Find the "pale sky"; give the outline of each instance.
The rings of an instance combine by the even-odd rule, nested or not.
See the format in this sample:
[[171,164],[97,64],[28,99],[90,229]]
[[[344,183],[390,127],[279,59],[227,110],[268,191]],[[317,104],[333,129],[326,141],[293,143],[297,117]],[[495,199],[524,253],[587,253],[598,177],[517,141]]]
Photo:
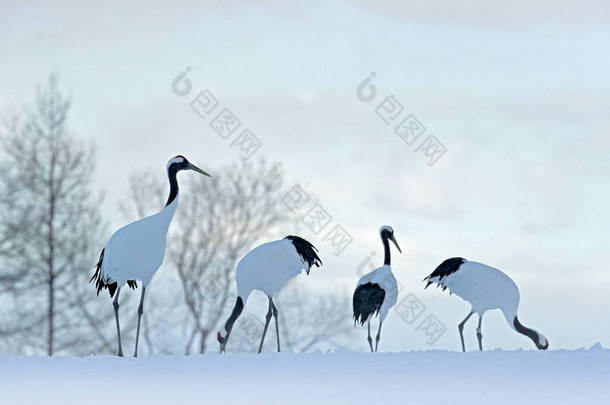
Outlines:
[[[157,168],[151,175],[163,176],[167,158],[182,153],[209,173],[240,158],[239,151],[210,128],[210,121],[195,114],[188,104],[202,89],[208,89],[220,100],[219,108],[229,108],[264,144],[254,156],[281,162],[286,172],[286,187],[278,192],[279,199],[292,184],[299,182],[334,219],[318,236],[305,229],[302,235],[320,248],[326,267],[300,282],[321,292],[352,294],[358,263],[375,250],[374,264],[381,265],[382,251],[377,229],[384,224],[393,226],[404,253],[393,258],[394,273],[404,288],[399,301],[412,291],[427,309],[447,326],[448,331],[431,347],[423,335],[392,311],[384,325],[383,350],[459,349],[457,325],[469,311],[468,303],[435,289],[424,291],[421,280],[446,258],[460,256],[501,268],[513,278],[521,290],[520,320],[548,337],[552,348],[577,348],[598,342],[610,347],[610,320],[608,316],[610,277],[606,264],[610,198],[610,53],[610,5],[607,1],[459,2],[434,0],[423,3],[411,1],[304,2],[266,1],[105,2],[92,5],[81,2],[0,2],[0,111],[16,108],[32,100],[35,87],[54,71],[73,100],[70,127],[75,133],[94,142],[98,148],[96,185],[107,194],[103,210],[117,227],[124,219],[117,207],[128,186],[126,172]],[[448,149],[434,166],[426,165],[426,157],[393,133],[394,125],[411,113],[427,128],[420,141],[432,134]],[[528,339],[510,330],[500,312],[489,312],[482,321],[486,348],[534,348]],[[350,233],[355,241],[337,257],[322,236],[337,223]],[[386,125],[374,110],[390,94],[405,107],[393,125]],[[193,89],[187,97],[173,94],[170,84],[188,65]],[[356,87],[373,72],[377,98],[368,104],[356,98]],[[466,330],[467,346],[475,349],[474,319]]]

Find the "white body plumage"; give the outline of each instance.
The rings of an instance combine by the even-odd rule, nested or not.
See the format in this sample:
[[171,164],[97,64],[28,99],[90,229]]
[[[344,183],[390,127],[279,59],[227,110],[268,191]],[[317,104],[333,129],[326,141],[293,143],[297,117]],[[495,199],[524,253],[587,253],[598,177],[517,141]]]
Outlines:
[[283,239],[262,244],[251,251],[239,261],[236,271],[236,279],[238,294],[245,302],[253,290],[261,291],[271,298],[276,293],[289,281],[298,275],[304,270],[309,271],[309,265],[300,257],[291,240],[287,239]]
[[102,278],[105,283],[117,282],[119,288],[129,280],[141,280],[144,287],[148,285],[152,278],[163,262],[166,249],[166,237],[168,229],[178,204],[178,195],[172,203],[165,207],[158,213],[129,224],[116,231],[109,240],[105,248],[104,259],[102,263]]
[[442,278],[432,277],[427,280],[446,287],[453,293],[471,304],[472,312],[482,315],[489,310],[500,309],[513,329],[514,329],[513,321],[518,312],[520,298],[519,289],[512,279],[500,270],[478,262],[465,261],[458,270]]

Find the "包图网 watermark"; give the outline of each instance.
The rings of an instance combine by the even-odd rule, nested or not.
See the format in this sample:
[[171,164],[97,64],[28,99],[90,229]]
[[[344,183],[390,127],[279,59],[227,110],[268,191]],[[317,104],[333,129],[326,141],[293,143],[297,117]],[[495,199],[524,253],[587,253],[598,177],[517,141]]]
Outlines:
[[[243,127],[241,120],[227,107],[220,108],[218,98],[208,89],[202,89],[190,102],[190,108],[200,117],[206,120],[210,120],[209,127],[222,139],[227,141],[231,140],[230,145],[238,149],[243,159],[246,160],[253,156],[263,146],[262,142],[252,131],[247,128]],[[187,67],[174,78],[171,85],[172,92],[177,96],[182,97],[190,96],[193,87],[192,83],[187,76],[191,71],[191,67]]]
[[311,196],[305,191],[301,185],[295,184],[288,188],[284,188],[284,177],[281,169],[281,165],[275,164],[265,176],[264,181],[265,186],[269,192],[278,192],[282,190],[281,200],[287,209],[298,218],[299,222],[315,235],[321,237],[320,242],[329,245],[335,255],[339,255],[347,249],[354,239],[344,227],[337,223],[333,223],[333,216],[318,202],[313,202]]
[[[446,152],[447,148],[442,144],[438,138],[433,135],[424,136],[426,128],[414,114],[406,112],[405,107],[397,99],[394,95],[388,95],[376,106],[374,110],[377,116],[387,125],[392,126],[395,133],[402,140],[410,147],[416,145],[414,152],[421,153],[427,158],[427,165],[432,166],[438,162]],[[362,81],[358,86],[356,90],[357,99],[368,104],[377,98],[377,88],[372,82],[377,75],[373,72]]]

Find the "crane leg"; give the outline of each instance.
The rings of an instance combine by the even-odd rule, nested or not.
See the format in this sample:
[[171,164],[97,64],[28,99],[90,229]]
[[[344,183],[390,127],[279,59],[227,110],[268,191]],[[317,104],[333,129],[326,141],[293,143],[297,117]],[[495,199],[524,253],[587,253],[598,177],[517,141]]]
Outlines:
[[273,316],[276,328],[277,345],[277,349],[279,353],[280,351],[280,339],[278,321],[278,311],[273,302],[272,298],[269,298]]
[[463,329],[465,324],[470,318],[473,314],[472,310],[458,326],[458,328],[460,335],[463,352],[465,352],[465,346],[463,334]]
[[269,305],[268,312],[266,315],[266,320],[263,333],[259,347],[258,352],[256,353],[260,354],[262,351],[262,349],[265,337],[272,314],[272,310],[271,301],[270,299]]
[[382,322],[381,319],[379,325],[378,334],[376,336],[375,352],[377,352],[378,348],[378,344],[380,339],[380,333],[383,320]]
[[370,320],[369,318],[368,325],[368,339],[367,339],[372,353],[373,352],[374,352],[373,346],[372,344],[372,340],[370,332]]
[[143,286],[142,291],[140,303],[138,309],[138,319],[137,326],[136,341],[135,348],[134,357],[137,357],[138,351],[138,346],[140,330],[141,319],[143,312],[143,305],[146,287]]
[[115,318],[117,331],[118,341],[118,351],[117,355],[121,357],[123,357],[123,353],[121,343],[120,327],[119,318],[119,296],[121,288],[119,287],[116,292],[115,299],[114,297],[113,304],[115,314]]
[[479,315],[479,321],[477,329],[477,335],[479,346],[480,351],[483,351],[482,344],[482,336],[481,327],[482,319],[482,315]]

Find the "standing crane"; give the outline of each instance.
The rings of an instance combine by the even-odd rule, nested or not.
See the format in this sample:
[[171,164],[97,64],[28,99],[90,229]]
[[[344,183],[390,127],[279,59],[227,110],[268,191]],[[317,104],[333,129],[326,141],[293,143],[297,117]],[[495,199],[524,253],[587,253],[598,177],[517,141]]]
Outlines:
[[289,281],[301,273],[304,268],[308,276],[312,266],[320,267],[322,263],[317,253],[317,249],[308,241],[297,236],[288,236],[283,239],[266,243],[257,247],[251,251],[238,263],[236,271],[237,299],[233,310],[225,325],[218,330],[217,339],[220,345],[220,351],[224,352],[234,324],[240,315],[251,292],[257,290],[267,294],[269,305],[266,320],[258,352],[261,352],[272,314],[275,322],[278,352],[280,352],[280,342],[278,322],[278,311],[273,301],[273,296]]
[[[377,352],[382,324],[388,314],[390,309],[396,304],[398,289],[397,282],[392,272],[391,265],[391,257],[389,241],[392,241],[401,254],[402,252],[394,236],[394,230],[389,226],[382,226],[379,230],[385,254],[384,265],[363,276],[358,282],[353,297],[353,314],[355,322],[364,325],[368,320],[368,342],[372,352]],[[376,339],[375,348],[373,349],[370,324],[372,316],[376,313],[379,317],[379,327]]]
[[170,188],[170,192],[166,205],[160,212],[127,225],[121,228],[112,235],[100,255],[91,283],[94,279],[98,297],[102,289],[108,289],[111,298],[114,297],[113,305],[115,314],[118,342],[118,356],[123,356],[121,341],[119,317],[119,295],[122,287],[126,284],[133,289],[137,288],[137,280],[142,281],[142,290],[138,313],[137,330],[134,357],[137,357],[141,317],[143,313],[143,305],[146,288],[154,275],[161,265],[164,259],[166,246],[166,235],[178,203],[178,184],[176,176],[180,170],[192,170],[210,177],[210,175],[189,162],[184,156],[178,155],[169,160],[166,167]]
[[464,342],[463,331],[464,325],[475,312],[480,316],[476,332],[480,351],[483,351],[481,326],[483,314],[489,310],[500,309],[503,313],[511,328],[531,339],[539,350],[546,350],[549,346],[548,339],[540,333],[521,324],[517,316],[520,299],[519,289],[511,278],[500,270],[480,263],[468,261],[462,258],[458,257],[446,260],[423,280],[428,282],[425,288],[434,283],[460,297],[471,304],[471,310],[464,320],[458,325],[459,332],[463,351],[466,351]]

